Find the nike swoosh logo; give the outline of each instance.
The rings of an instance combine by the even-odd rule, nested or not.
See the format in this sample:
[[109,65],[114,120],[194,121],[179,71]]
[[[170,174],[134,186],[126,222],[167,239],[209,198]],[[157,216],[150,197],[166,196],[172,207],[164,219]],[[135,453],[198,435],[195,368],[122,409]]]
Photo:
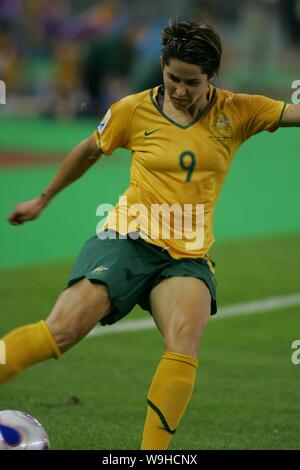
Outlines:
[[161,128],[158,128],[152,131],[145,131],[144,134],[145,136],[149,136],[160,129]]

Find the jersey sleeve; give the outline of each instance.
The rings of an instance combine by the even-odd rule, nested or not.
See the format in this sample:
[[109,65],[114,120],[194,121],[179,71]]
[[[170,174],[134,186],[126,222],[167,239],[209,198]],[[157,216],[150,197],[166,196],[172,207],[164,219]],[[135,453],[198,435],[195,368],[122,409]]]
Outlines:
[[235,101],[241,121],[243,140],[245,140],[258,133],[264,131],[274,132],[278,129],[283,112],[285,108],[285,102],[274,100],[267,97],[258,95],[236,94],[235,97]]
[[118,102],[114,103],[107,111],[94,133],[95,138],[99,149],[106,155],[111,155],[115,149],[122,148],[131,149],[131,126],[132,116],[134,111],[135,103],[131,96],[128,97],[124,98]]

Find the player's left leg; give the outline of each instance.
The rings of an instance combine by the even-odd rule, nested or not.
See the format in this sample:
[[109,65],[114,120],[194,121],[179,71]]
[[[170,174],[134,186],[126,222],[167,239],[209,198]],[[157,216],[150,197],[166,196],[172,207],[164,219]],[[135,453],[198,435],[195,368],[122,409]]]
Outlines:
[[173,277],[163,281],[153,289],[150,296],[151,308],[154,319],[163,336],[166,350],[154,376],[148,395],[148,405],[141,449],[151,449],[162,450],[167,448],[191,397],[195,381],[198,362],[196,358],[200,342],[211,312],[211,296],[209,290],[204,282],[198,279],[190,277]]

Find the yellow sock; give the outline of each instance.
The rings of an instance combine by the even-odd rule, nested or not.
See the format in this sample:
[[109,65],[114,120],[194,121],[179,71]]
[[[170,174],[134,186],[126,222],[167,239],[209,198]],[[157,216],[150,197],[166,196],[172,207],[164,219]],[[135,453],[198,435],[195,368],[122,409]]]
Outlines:
[[161,361],[157,369],[148,393],[147,408],[147,415],[145,423],[141,448],[143,450],[166,450],[177,427],[191,397],[195,381],[198,362],[195,358],[171,352],[165,352]]
[[39,322],[21,327],[14,330],[2,338],[6,351],[6,364],[0,364],[0,385],[16,376],[19,372],[36,363],[43,361],[52,357],[59,358],[61,354],[49,329],[44,321]]

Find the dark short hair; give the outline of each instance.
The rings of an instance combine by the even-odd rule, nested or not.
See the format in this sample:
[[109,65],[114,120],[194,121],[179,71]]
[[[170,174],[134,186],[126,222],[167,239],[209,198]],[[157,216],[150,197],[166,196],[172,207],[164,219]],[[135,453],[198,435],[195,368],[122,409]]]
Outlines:
[[161,37],[162,51],[162,65],[169,65],[170,59],[174,58],[188,63],[201,66],[203,73],[208,75],[208,79],[218,72],[220,66],[222,51],[222,46],[220,38],[218,34],[210,25],[194,21],[183,21],[171,20],[167,26],[163,28]]

